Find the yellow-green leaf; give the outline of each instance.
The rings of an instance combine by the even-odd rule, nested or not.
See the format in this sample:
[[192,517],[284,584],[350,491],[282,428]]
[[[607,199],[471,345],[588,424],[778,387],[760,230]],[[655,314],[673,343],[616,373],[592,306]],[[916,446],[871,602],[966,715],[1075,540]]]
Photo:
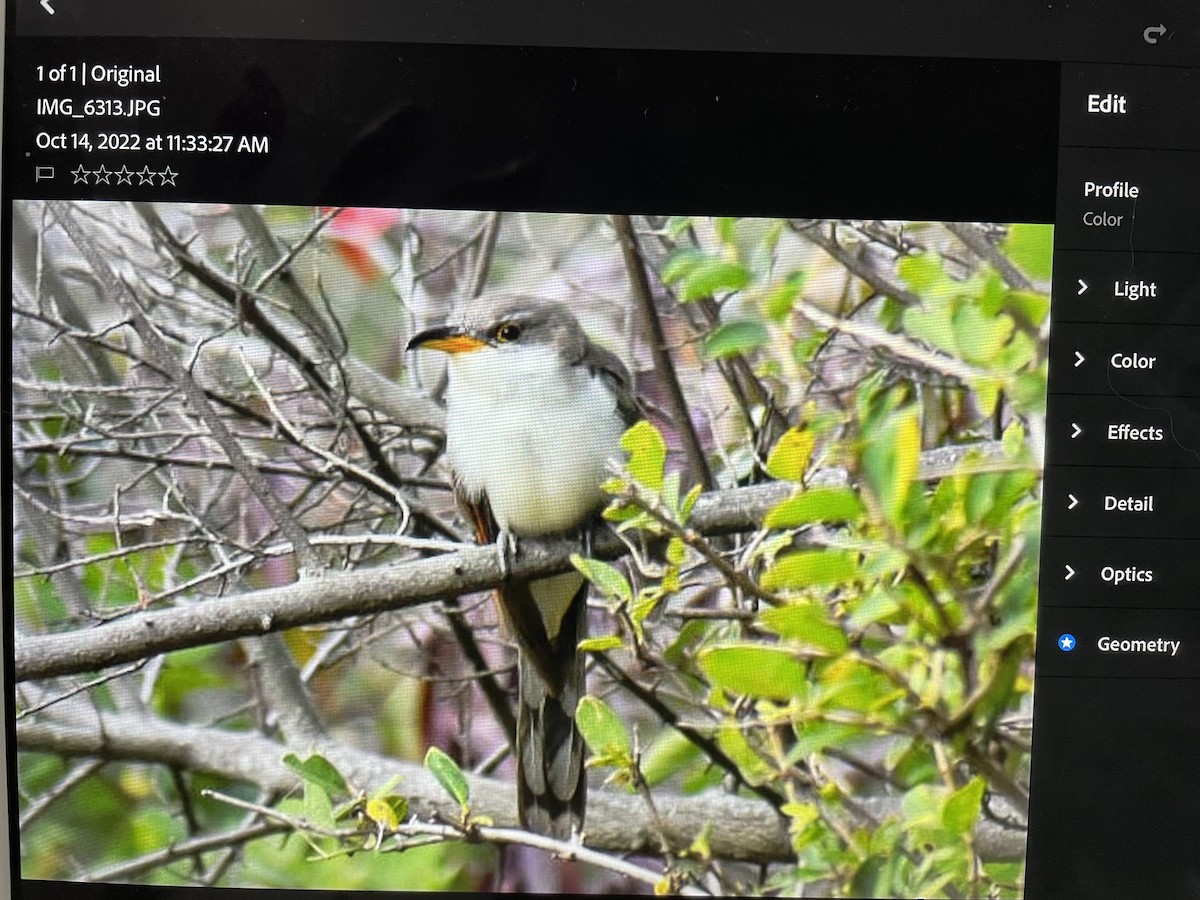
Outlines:
[[878,424],[873,435],[866,435],[862,458],[863,470],[868,484],[878,502],[883,518],[893,525],[900,526],[903,508],[918,471],[920,451],[920,427],[916,410],[910,407],[896,411]]
[[975,822],[979,815],[986,782],[981,777],[975,777],[963,787],[953,792],[946,800],[941,819],[945,828],[956,834],[964,834],[974,827]]
[[782,435],[772,450],[767,460],[767,472],[779,480],[798,481],[802,479],[807,469],[816,441],[815,433],[794,426]]
[[619,649],[622,645],[622,641],[620,637],[615,635],[608,635],[608,636],[589,638],[579,642],[577,649],[581,652],[602,652],[614,649]]
[[855,492],[847,488],[815,488],[800,493],[782,502],[769,512],[763,522],[766,528],[792,528],[816,522],[857,522],[864,512],[862,504]]
[[667,449],[666,444],[659,431],[649,421],[641,420],[625,432],[620,441],[621,447],[630,454],[628,469],[631,476],[639,483],[646,487],[657,491],[662,487]]
[[632,757],[632,746],[630,736],[619,716],[604,701],[592,696],[584,696],[580,700],[576,710],[576,724],[594,755],[608,759]]
[[701,653],[699,659],[700,665],[712,684],[731,693],[787,701],[804,696],[808,688],[807,666],[792,652],[784,648],[757,644],[740,644],[709,648]]
[[1019,269],[1032,278],[1038,279],[1050,277],[1052,267],[1053,245],[1053,226],[1046,224],[1015,224],[1010,227],[1009,233],[1004,243],[1009,258]]
[[374,797],[368,800],[365,809],[366,815],[374,822],[390,830],[395,830],[407,815],[408,811],[408,802],[405,797],[394,795]]
[[673,728],[665,728],[651,743],[649,747],[643,752],[640,764],[643,776],[650,786],[654,786],[680,771],[700,756],[700,749],[682,733]]
[[572,554],[571,559],[572,565],[590,582],[606,596],[627,603],[632,600],[632,588],[622,573],[615,567],[602,561],[582,557],[578,554]]
[[766,591],[788,590],[800,590],[805,588],[830,586],[851,581],[857,573],[857,554],[839,550],[807,550],[788,553],[780,556],[763,575],[761,581],[762,586]]
[[764,626],[790,641],[824,654],[836,655],[848,649],[848,641],[843,631],[830,620],[824,605],[815,603],[796,603],[764,610],[759,616]]

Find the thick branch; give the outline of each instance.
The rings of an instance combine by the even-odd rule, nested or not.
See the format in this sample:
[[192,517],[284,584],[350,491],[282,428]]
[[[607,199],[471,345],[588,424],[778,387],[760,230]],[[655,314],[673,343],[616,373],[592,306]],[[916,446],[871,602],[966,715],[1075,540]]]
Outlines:
[[[267,791],[290,792],[299,788],[298,777],[281,762],[289,747],[252,733],[237,733],[177,724],[141,714],[98,714],[82,711],[78,715],[18,724],[17,739],[22,750],[77,756],[167,764],[255,784]],[[710,846],[715,857],[760,862],[794,859],[784,822],[768,804],[716,792],[690,797],[655,795],[660,821],[653,821],[641,797],[595,789],[589,799],[586,845],[621,853],[658,853],[661,825],[671,846],[688,846],[703,829],[711,825]],[[414,812],[423,819],[458,820],[458,806],[422,767],[329,742],[313,746],[289,748],[302,755],[316,749],[333,762],[357,790],[370,791],[397,775]],[[516,806],[512,784],[470,775],[472,813],[488,816],[500,827],[516,826]],[[983,821],[977,832],[977,849],[985,860],[1020,859],[1024,853],[1024,832]],[[878,819],[899,811],[899,799],[882,797],[859,801]]]
[[[14,650],[16,681],[89,672],[164,652],[350,617],[406,608],[443,598],[481,591],[504,583],[501,563],[493,547],[469,547],[443,555],[384,567],[324,575],[298,583],[163,610],[135,613],[100,626],[52,635],[23,637]],[[756,529],[769,510],[792,494],[795,487],[792,483],[775,482],[704,495],[698,500],[688,526],[706,535]],[[954,472],[991,470],[1009,467],[998,441],[955,448],[942,448],[923,454],[919,479],[932,480]],[[522,540],[518,557],[510,566],[512,578],[538,577],[570,571],[570,556],[580,548],[574,540]],[[626,547],[611,533],[600,532],[592,545],[596,558],[616,558]],[[830,469],[811,480],[812,485],[848,481],[845,471]]]

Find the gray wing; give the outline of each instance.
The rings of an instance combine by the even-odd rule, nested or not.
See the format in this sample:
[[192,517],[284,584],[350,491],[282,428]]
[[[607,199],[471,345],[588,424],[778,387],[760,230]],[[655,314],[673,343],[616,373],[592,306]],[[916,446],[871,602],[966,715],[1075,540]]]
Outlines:
[[589,341],[585,344],[580,364],[588,366],[589,370],[600,376],[616,397],[619,412],[628,427],[645,416],[645,412],[639,403],[634,390],[632,377],[623,362],[613,353]]

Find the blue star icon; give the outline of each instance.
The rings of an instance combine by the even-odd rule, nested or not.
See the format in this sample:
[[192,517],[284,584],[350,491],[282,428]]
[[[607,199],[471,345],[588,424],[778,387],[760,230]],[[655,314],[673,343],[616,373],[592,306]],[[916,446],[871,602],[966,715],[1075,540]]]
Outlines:
[[1076,637],[1069,633],[1065,633],[1059,636],[1057,643],[1060,649],[1064,652],[1071,652],[1077,645]]

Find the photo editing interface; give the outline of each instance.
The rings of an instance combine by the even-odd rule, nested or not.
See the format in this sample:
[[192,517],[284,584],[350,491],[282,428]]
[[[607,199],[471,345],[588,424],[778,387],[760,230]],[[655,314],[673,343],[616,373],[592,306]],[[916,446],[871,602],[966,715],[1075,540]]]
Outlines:
[[286,11],[216,2],[203,20],[138,0],[113,0],[102,16],[68,0],[8,3],[4,104],[4,269],[8,291],[4,655],[10,869],[0,880],[15,898],[231,896],[231,890],[759,894],[844,897],[1200,897],[1200,218],[1200,22],[1117,13],[998,10],[989,37],[951,5],[879,7],[869,25],[753,4],[723,18],[673,4],[623,17],[542,2],[437,4],[300,4]]

